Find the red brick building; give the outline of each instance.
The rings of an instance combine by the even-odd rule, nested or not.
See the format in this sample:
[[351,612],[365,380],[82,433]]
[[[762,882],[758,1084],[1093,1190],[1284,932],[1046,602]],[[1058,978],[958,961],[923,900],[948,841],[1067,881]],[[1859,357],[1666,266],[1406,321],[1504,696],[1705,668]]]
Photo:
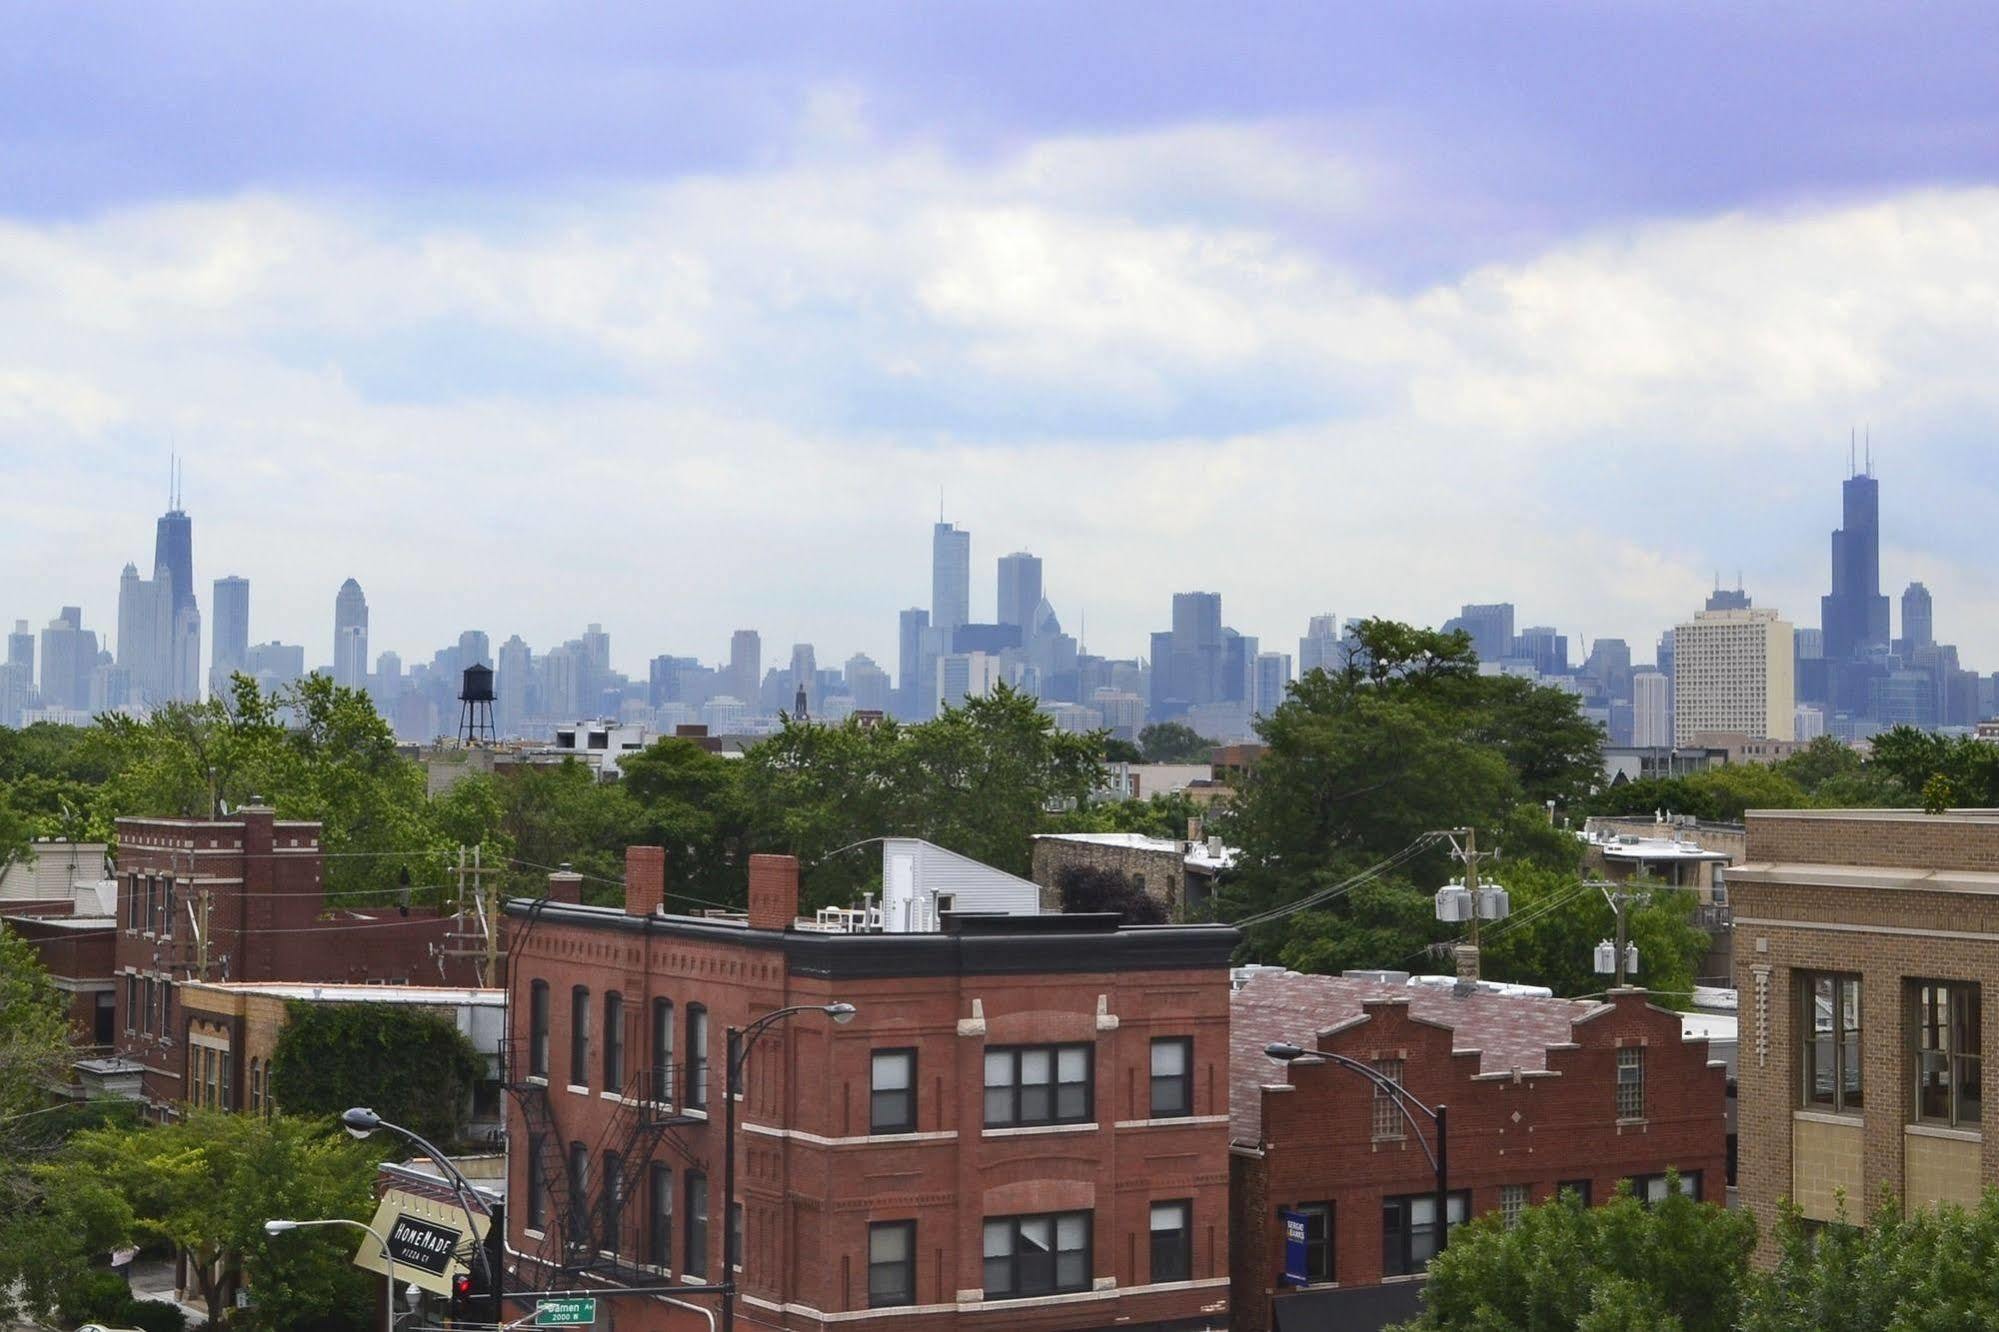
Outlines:
[[[797,923],[798,865],[788,857],[752,857],[747,920],[663,915],[664,855],[657,847],[630,849],[625,909],[576,905],[573,876],[553,876],[549,901],[512,903],[507,1284],[511,1290],[720,1281],[726,1235],[736,1232],[737,1319],[745,1327],[813,1329],[850,1325],[927,1329],[1221,1328],[1227,1325],[1229,956],[1237,935],[1226,927],[1119,928],[1114,917],[968,917],[936,933],[824,933]],[[737,1211],[724,1203],[722,1125],[728,1030],[785,1007],[836,1003],[858,1010],[846,1026],[811,1011],[769,1027],[747,1057],[737,1139]],[[638,1297],[605,1304],[619,1332],[707,1327],[714,1295],[673,1302]]]
[[[1683,1040],[1679,1015],[1650,1004],[1641,990],[1618,991],[1604,1004],[1360,979],[1256,970],[1234,996],[1232,1033],[1233,1327],[1250,1332],[1276,1326],[1374,1327],[1415,1313],[1419,1280],[1436,1245],[1435,1174],[1423,1146],[1432,1128],[1421,1114],[1413,1127],[1365,1075],[1309,1053],[1330,1051],[1367,1064],[1428,1106],[1447,1106],[1449,1223],[1544,1201],[1566,1187],[1600,1203],[1626,1178],[1642,1196],[1663,1196],[1666,1170],[1677,1169],[1688,1192],[1720,1202],[1726,1193],[1725,1070],[1709,1060],[1705,1040]],[[1281,1208],[1299,1213],[1305,1221],[1308,1285],[1287,1285]],[[1265,1055],[1271,1043],[1290,1043],[1309,1052],[1286,1067]]]
[[[187,1020],[175,993],[181,980],[399,982],[470,985],[477,981],[469,959],[441,960],[435,955],[455,926],[452,918],[424,908],[330,908],[324,897],[319,823],[275,820],[272,810],[252,807],[224,820],[119,819],[116,870],[118,901],[112,963],[117,992],[116,1054],[143,1067],[143,1097],[160,1114],[187,1098],[183,1085]],[[217,1070],[223,1103],[234,1103],[244,1075],[240,1055]]]
[[116,1037],[115,986],[112,981],[115,934],[108,918],[71,915],[69,903],[36,904],[34,908],[62,907],[61,911],[42,909],[0,917],[7,929],[34,947],[52,982],[66,997],[72,1043],[81,1050],[109,1054]]

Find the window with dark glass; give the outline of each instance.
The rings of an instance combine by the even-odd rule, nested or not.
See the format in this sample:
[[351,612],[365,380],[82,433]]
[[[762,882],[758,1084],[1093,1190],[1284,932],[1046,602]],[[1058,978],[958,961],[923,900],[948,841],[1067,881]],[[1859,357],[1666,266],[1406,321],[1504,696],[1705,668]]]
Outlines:
[[647,1261],[655,1267],[670,1268],[672,1260],[671,1237],[674,1191],[672,1171],[669,1166],[655,1162],[650,1167],[649,1214],[647,1245]]
[[915,1221],[891,1221],[873,1223],[869,1225],[868,1282],[869,1308],[904,1306],[914,1304],[914,1259]]
[[674,1050],[674,1005],[668,999],[655,999],[652,1005],[651,1044],[652,1087],[649,1099],[665,1103],[672,1100],[674,1083],[672,1065]]
[[880,1134],[913,1132],[916,1128],[915,1094],[915,1072],[916,1052],[912,1049],[877,1050],[872,1053],[870,1099],[870,1132]]
[[[1383,1274],[1389,1276],[1420,1273],[1439,1249],[1435,1194],[1421,1194],[1384,1198],[1383,1203]],[[1459,1192],[1448,1195],[1447,1225],[1452,1229],[1464,1223],[1468,1205],[1468,1194]]]
[[622,1251],[628,1185],[624,1177],[624,1158],[618,1152],[605,1152],[601,1158],[602,1179],[600,1197],[601,1219],[600,1248],[609,1251]]
[[145,910],[142,927],[145,932],[156,933],[155,924],[158,912],[158,894],[159,882],[156,876],[148,876],[146,883]]
[[550,988],[545,980],[536,980],[531,983],[530,1014],[530,1027],[528,1047],[528,1074],[546,1079],[548,1073],[550,1037]]
[[140,917],[143,899],[140,875],[134,874],[128,878],[126,904],[126,925],[128,929],[137,931],[140,927]]
[[1861,1009],[1860,977],[1850,974],[1802,973],[1799,978],[1802,1104],[1808,1108],[1844,1113],[1862,1110]]
[[1185,1281],[1192,1277],[1192,1252],[1191,1201],[1154,1202],[1150,1208],[1150,1231],[1151,1281],[1155,1283]]
[[217,1054],[219,1091],[217,1103],[218,1107],[226,1109],[234,1109],[233,1092],[233,1051],[222,1051]]
[[175,879],[169,878],[164,881],[162,894],[163,908],[159,932],[163,937],[171,937],[174,930],[175,890]]
[[126,973],[126,1004],[123,1027],[126,1032],[131,1033],[141,1030],[143,1023],[143,1013],[141,1005],[140,980],[136,973]]
[[583,1200],[587,1198],[588,1174],[588,1148],[580,1141],[573,1141],[570,1146],[569,1153],[567,1186],[571,1207],[578,1209],[574,1214],[587,1220],[587,1212],[581,1212]]
[[568,1085],[579,1087],[588,1087],[590,992],[586,986],[572,987],[570,1058]]
[[1178,1117],[1192,1115],[1192,1039],[1183,1037],[1153,1039],[1150,1044],[1150,1115],[1155,1118]]
[[1915,1010],[1914,1030],[1915,1114],[1918,1121],[1956,1127],[1980,1124],[1982,1108],[1982,1008],[1979,984],[1953,981],[1922,981],[1910,987]]
[[1633,1196],[1648,1207],[1665,1200],[1670,1195],[1672,1182],[1676,1179],[1679,1192],[1695,1201],[1702,1199],[1702,1172],[1697,1170],[1668,1175],[1664,1173],[1638,1176],[1632,1179]]
[[988,1219],[983,1226],[983,1292],[987,1299],[1014,1298],[1081,1291],[1091,1289],[1091,1213],[1084,1211]]
[[526,1227],[539,1232],[545,1228],[548,1210],[548,1181],[542,1154],[545,1140],[542,1135],[535,1135],[528,1141],[528,1190]]
[[1585,1207],[1592,1203],[1592,1181],[1587,1178],[1561,1181],[1557,1186],[1557,1196],[1564,1192],[1574,1192]]
[[708,1269],[708,1183],[704,1172],[688,1171],[685,1176],[686,1203],[684,1213],[685,1246],[683,1276],[706,1277]]
[[1297,1204],[1292,1210],[1302,1214],[1305,1222],[1306,1276],[1310,1283],[1331,1282],[1335,1280],[1335,1250],[1334,1241],[1335,1205],[1330,1201]]
[[690,1004],[687,1009],[688,1045],[686,1103],[690,1108],[701,1109],[707,1106],[708,1082],[708,1015],[704,1005]]
[[624,1012],[622,995],[615,990],[605,994],[604,1009],[602,1090],[615,1093],[624,1091]]
[[725,1257],[728,1266],[739,1271],[742,1266],[744,1213],[742,1204],[738,1201],[732,1201],[729,1205],[729,1224],[725,1239],[726,1252]]
[[1090,1122],[1093,1118],[1093,1045],[1080,1044],[1056,1046],[989,1047],[984,1059],[984,1118],[986,1127],[1046,1125]]

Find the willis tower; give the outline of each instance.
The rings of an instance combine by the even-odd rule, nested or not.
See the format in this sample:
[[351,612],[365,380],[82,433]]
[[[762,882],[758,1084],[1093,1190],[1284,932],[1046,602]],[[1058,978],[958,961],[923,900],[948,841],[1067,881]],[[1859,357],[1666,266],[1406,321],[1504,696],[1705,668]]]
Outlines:
[[[1823,653],[1829,677],[1827,683],[1836,703],[1849,708],[1864,704],[1865,673],[1849,668],[1873,649],[1886,649],[1890,640],[1890,601],[1880,590],[1879,541],[1879,484],[1871,471],[1871,457],[1865,470],[1851,474],[1842,484],[1842,526],[1831,534],[1831,592],[1822,598]],[[1861,698],[1850,697],[1857,689]]]

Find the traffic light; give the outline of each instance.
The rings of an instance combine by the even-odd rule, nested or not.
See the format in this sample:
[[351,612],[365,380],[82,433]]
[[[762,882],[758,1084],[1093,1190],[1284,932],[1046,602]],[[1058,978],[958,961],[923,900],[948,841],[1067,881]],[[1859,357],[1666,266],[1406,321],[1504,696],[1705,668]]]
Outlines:
[[454,1320],[468,1320],[473,1314],[473,1279],[469,1274],[460,1272],[452,1278],[449,1311]]

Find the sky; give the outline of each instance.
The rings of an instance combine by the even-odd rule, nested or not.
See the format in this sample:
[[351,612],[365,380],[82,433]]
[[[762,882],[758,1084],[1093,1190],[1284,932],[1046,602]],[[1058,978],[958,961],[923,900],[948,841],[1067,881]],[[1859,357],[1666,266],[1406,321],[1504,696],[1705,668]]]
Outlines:
[[601,621],[625,671],[661,651],[721,660],[733,628],[759,628],[768,661],[809,640],[828,665],[863,650],[893,669],[896,611],[929,602],[929,527],[940,511],[973,532],[973,614],[991,617],[997,556],[1032,550],[1065,627],[1104,655],[1141,654],[1177,590],[1221,592],[1226,623],[1287,651],[1315,612],[1442,622],[1464,601],[1513,600],[1521,623],[1630,640],[1637,660],[1722,577],[1802,626],[1816,624],[1851,435],[1864,434],[1882,487],[1884,591],[1921,579],[1967,666],[1999,670],[1999,450],[1999,11],[1988,4],[1398,3],[339,4],[28,4],[10,11],[0,80],[0,618],[43,624],[66,603],[108,635],[122,564],[147,565],[172,453],[181,455],[202,605],[216,576],[252,579],[252,638],[304,643],[309,664],[330,661],[333,595],[353,575],[371,602],[372,645],[420,661],[469,626],[545,649]]

